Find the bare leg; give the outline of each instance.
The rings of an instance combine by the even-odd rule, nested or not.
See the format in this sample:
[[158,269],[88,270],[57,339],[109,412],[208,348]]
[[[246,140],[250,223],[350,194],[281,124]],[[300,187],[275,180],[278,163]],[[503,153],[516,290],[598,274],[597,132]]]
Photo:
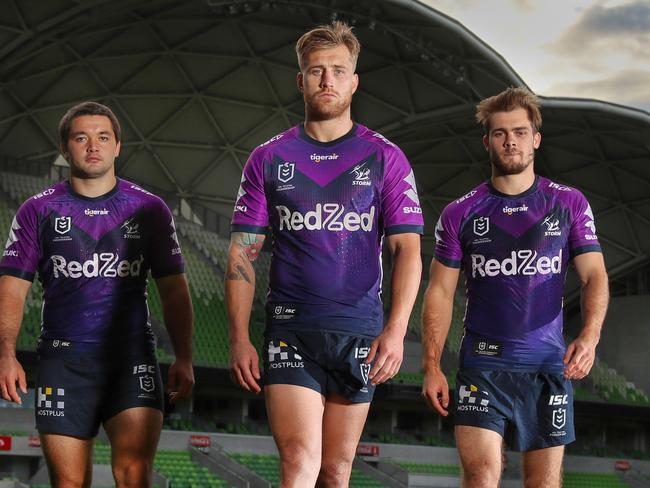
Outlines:
[[564,446],[558,446],[549,448],[530,451],[523,453],[524,486],[527,488],[557,488],[561,487],[562,473],[562,463],[564,451]]
[[302,488],[314,486],[320,469],[323,416],[324,410],[324,397],[316,391],[301,386],[282,384],[273,384],[265,387],[265,395],[270,425],[272,433],[280,454],[280,468],[281,488]]
[[353,462],[356,453],[356,449],[363,430],[369,409],[370,403],[351,403],[339,396],[332,394],[326,399],[323,421],[323,446],[321,466],[317,486],[321,488],[344,488],[348,486]]
[[146,407],[137,407],[125,410],[106,421],[104,426],[109,438],[112,450],[112,469],[118,488],[136,487],[141,488],[148,488],[152,486],[153,461],[158,443],[162,426],[162,413],[157,409]]
[[502,436],[496,432],[478,427],[458,425],[455,429],[456,441],[463,469],[462,482],[462,488],[497,488],[500,479],[502,460]]
[[42,449],[47,463],[51,485],[55,488],[87,488],[91,486],[92,476],[92,455],[93,439],[84,439],[63,435],[42,433],[40,436]]

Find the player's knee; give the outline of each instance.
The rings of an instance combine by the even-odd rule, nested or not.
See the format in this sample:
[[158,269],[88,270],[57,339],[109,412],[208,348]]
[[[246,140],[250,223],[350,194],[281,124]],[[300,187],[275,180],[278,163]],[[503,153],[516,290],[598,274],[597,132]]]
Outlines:
[[118,488],[143,488],[151,486],[151,483],[153,467],[152,463],[145,460],[129,460],[131,461],[114,464],[113,469],[113,474]]
[[463,466],[463,473],[462,477],[463,481],[463,487],[468,488],[496,488],[498,485],[500,477],[499,472],[500,467],[484,461],[477,461]]
[[317,461],[320,457],[320,453],[313,449],[298,442],[288,444],[281,451],[281,469],[284,479],[288,474],[299,473],[318,472],[319,465]]
[[50,482],[52,486],[56,486],[58,488],[87,488],[91,486],[91,482],[89,478],[85,474],[65,473],[58,474],[50,474]]
[[561,486],[560,475],[556,475],[552,473],[547,472],[543,473],[526,473],[524,477],[524,488],[558,488]]
[[342,460],[330,461],[323,460],[320,469],[318,480],[318,484],[319,488],[332,488],[347,487],[352,467],[351,462]]

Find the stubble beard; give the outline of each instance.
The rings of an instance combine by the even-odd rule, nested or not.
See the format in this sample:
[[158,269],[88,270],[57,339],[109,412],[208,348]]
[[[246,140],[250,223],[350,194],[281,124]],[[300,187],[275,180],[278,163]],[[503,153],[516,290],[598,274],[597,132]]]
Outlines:
[[325,121],[338,118],[348,110],[351,104],[352,94],[344,96],[339,95],[338,99],[329,102],[325,101],[320,101],[317,99],[318,93],[309,98],[309,99],[305,97],[305,107],[307,118],[311,121]]
[[520,155],[519,161],[506,162],[494,149],[490,148],[489,152],[489,156],[491,164],[494,169],[495,176],[517,175],[523,172],[533,163],[535,151],[531,148],[530,154],[520,150],[513,152]]

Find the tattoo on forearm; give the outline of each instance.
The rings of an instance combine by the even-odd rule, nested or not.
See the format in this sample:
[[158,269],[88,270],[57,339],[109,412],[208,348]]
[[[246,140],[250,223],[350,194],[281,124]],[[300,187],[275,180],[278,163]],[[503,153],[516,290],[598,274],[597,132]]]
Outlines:
[[249,261],[252,262],[256,259],[261,251],[265,237],[261,235],[249,233],[238,232],[231,235],[231,242],[238,244],[245,253]]
[[237,232],[231,235],[231,245],[235,245],[239,247],[236,257],[229,259],[228,266],[226,272],[226,280],[243,280],[253,285],[254,277],[254,270],[251,263],[256,259],[260,252],[264,241],[264,236],[254,234]]

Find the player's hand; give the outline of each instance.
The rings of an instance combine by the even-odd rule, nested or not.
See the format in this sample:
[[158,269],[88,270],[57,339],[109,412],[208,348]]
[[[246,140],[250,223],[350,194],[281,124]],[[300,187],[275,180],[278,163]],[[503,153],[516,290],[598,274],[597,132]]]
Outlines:
[[193,368],[191,360],[177,360],[169,366],[167,384],[167,391],[171,402],[187,398],[190,396],[193,386],[195,382],[194,377]]
[[568,345],[563,361],[565,366],[564,371],[564,376],[566,379],[579,380],[585,378],[590,371],[595,361],[596,349],[598,338],[582,334]]
[[16,383],[23,394],[27,393],[26,375],[22,367],[13,354],[0,355],[0,394],[3,399],[7,401],[12,401],[22,406],[22,400],[19,395],[16,388]]
[[404,339],[404,335],[388,327],[386,327],[383,331],[372,343],[368,356],[366,360],[366,364],[374,363],[370,371],[368,376],[373,385],[378,385],[390,379],[398,373],[403,359]]
[[447,410],[449,403],[449,389],[446,377],[440,368],[430,368],[425,374],[422,387],[422,395],[430,406],[443,416],[448,416],[449,412]]
[[230,347],[230,365],[231,377],[239,386],[248,391],[259,393],[261,389],[259,382],[261,378],[259,367],[259,358],[256,350],[252,344],[248,341],[242,342],[231,342]]

